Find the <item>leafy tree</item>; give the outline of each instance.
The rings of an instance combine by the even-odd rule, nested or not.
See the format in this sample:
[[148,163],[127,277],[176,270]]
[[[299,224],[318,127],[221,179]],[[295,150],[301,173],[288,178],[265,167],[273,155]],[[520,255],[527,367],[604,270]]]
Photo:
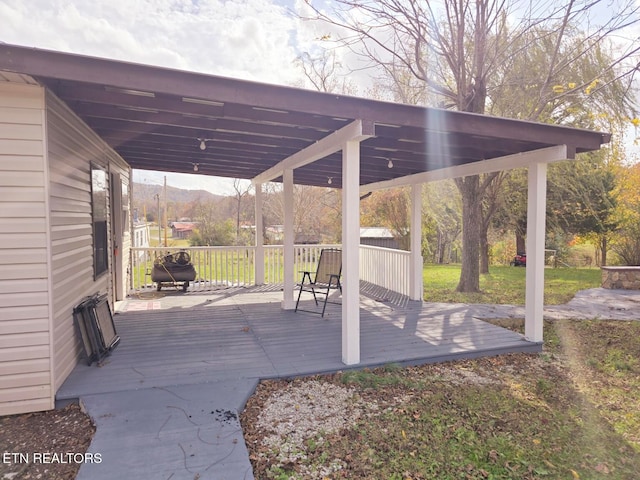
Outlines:
[[373,192],[371,196],[361,201],[361,224],[365,226],[378,227],[382,226],[391,230],[401,249],[405,250],[409,250],[410,240],[410,219],[409,215],[410,207],[409,193],[407,188],[399,188]]
[[436,264],[450,263],[453,249],[462,231],[462,208],[460,195],[452,181],[445,180],[428,184],[424,187],[423,202],[423,209],[428,219],[428,223],[433,225],[434,234],[429,240],[432,247],[433,260]]
[[615,191],[615,175],[612,169],[600,160],[603,155],[599,153],[586,156],[579,162],[561,162],[551,166],[548,185],[548,195],[547,221],[550,229],[558,229],[574,235],[591,236],[595,239],[601,254],[601,264],[606,265],[608,242],[611,235],[617,228],[617,222],[614,217],[616,204]]
[[[534,54],[545,53],[536,82],[515,82],[527,90],[530,108],[519,111],[511,109],[508,116],[538,120],[555,120],[552,107],[567,94],[583,88],[591,93],[611,87],[602,77],[613,77],[616,88],[625,78],[629,86],[635,70],[635,64],[624,70],[623,60],[638,50],[636,46],[616,57],[613,63],[595,62],[593,73],[578,80],[567,78],[567,90],[557,88],[559,79],[577,64],[589,65],[593,56],[600,54],[599,46],[614,33],[634,22],[635,8],[631,0],[615,11],[608,7],[609,16],[600,18],[597,26],[584,34],[579,35],[578,25],[590,25],[589,15],[596,7],[605,8],[605,2],[597,0],[584,3],[575,1],[520,4],[503,0],[456,0],[440,2],[422,2],[418,0],[337,0],[338,7],[330,14],[315,7],[313,17],[328,23],[336,32],[345,32],[339,39],[375,66],[392,75],[409,73],[424,84],[430,92],[424,98],[433,105],[469,112],[484,114],[499,95],[491,92],[509,85],[506,66],[514,63],[533,48]],[[468,292],[479,291],[479,259],[481,234],[488,222],[479,222],[486,193],[498,174],[458,178],[455,182],[462,196],[463,238],[462,270],[457,290]],[[577,115],[569,111],[563,117],[578,121]],[[528,66],[527,61],[520,61],[519,66]],[[404,85],[399,78],[396,85]]]
[[235,237],[235,230],[233,220],[229,219],[222,221],[204,222],[200,221],[199,225],[190,238],[190,246],[225,246],[233,244]]
[[191,246],[217,246],[232,245],[235,238],[235,232],[234,223],[232,219],[222,215],[219,208],[219,202],[210,201],[208,202],[199,202],[194,209],[194,220],[198,223],[198,227],[194,232],[190,239]]
[[619,228],[612,248],[626,265],[640,265],[640,162],[633,165],[620,167],[619,182],[617,189],[618,207],[616,213]]

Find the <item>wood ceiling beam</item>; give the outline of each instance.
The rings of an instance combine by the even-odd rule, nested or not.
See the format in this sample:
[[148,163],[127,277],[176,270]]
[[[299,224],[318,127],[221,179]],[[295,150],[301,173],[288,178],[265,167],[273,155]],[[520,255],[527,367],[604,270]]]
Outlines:
[[187,91],[192,98],[244,105],[269,110],[285,110],[341,119],[355,119],[364,118],[390,125],[419,127],[431,132],[457,132],[499,139],[518,139],[524,141],[540,141],[549,145],[574,145],[577,152],[597,149],[611,139],[609,134],[558,126],[474,114],[368,100],[360,98],[324,93],[170,69],[13,45],[0,44],[0,69],[55,80],[68,80],[97,85],[108,85],[122,89],[183,97]]
[[539,162],[549,163],[573,158],[575,154],[565,145],[557,145],[557,146],[485,160],[423,172],[390,180],[366,184],[360,187],[361,193],[383,189],[410,185],[485,173],[489,173],[523,167]]
[[282,175],[285,170],[298,168],[307,165],[327,156],[341,150],[346,142],[351,141],[362,141],[375,135],[375,128],[374,123],[358,119],[336,131],[322,139],[294,154],[258,175],[251,181],[255,184],[266,183]]

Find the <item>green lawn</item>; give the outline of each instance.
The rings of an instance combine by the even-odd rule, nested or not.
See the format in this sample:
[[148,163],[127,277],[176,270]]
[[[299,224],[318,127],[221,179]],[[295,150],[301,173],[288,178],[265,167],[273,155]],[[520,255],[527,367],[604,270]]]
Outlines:
[[[331,479],[370,480],[374,479],[417,480],[497,479],[552,480],[634,480],[640,476],[640,321],[566,321],[549,322],[545,327],[545,351],[538,355],[511,355],[405,368],[392,365],[373,370],[347,371],[333,375],[262,382],[242,414],[243,429],[256,478],[282,480]],[[304,421],[292,422],[293,412],[314,412],[328,394],[338,407],[332,416],[305,416]],[[291,402],[280,418],[261,423],[260,418],[274,403],[283,404]]]
[[[514,304],[523,305],[525,301],[525,279],[526,269],[521,267],[499,266],[491,266],[489,275],[482,275],[480,281],[481,294],[463,294],[455,291],[460,275],[460,264],[454,265],[426,265],[423,272],[424,284],[424,300],[431,302]],[[561,268],[555,269],[547,268],[545,272],[545,304],[563,304],[571,300],[577,291],[585,289],[599,287],[601,282],[601,273],[599,268]]]

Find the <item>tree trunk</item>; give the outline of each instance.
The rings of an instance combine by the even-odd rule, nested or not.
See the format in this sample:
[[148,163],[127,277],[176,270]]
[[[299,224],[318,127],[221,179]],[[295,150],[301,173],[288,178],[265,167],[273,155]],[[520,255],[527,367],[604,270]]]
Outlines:
[[601,238],[600,247],[601,253],[600,266],[606,266],[607,264],[607,238],[604,234]]
[[463,240],[462,249],[462,268],[459,283],[456,289],[459,292],[479,292],[479,256],[481,217],[481,204],[478,193],[479,187],[479,176],[475,175],[456,179],[455,182],[459,189],[462,197]]
[[525,238],[523,234],[517,230],[516,229],[515,235],[516,233],[516,253],[526,253],[526,249]]
[[489,250],[488,233],[483,227],[480,233],[480,274],[489,274]]
[[445,249],[445,245],[442,232],[438,229],[437,234],[437,242],[436,263],[441,264],[445,263],[444,262]]

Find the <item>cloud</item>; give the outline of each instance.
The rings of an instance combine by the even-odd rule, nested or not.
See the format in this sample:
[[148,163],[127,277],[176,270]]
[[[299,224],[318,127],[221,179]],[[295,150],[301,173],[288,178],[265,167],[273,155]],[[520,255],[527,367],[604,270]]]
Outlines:
[[[327,29],[316,22],[301,21],[293,12],[305,7],[303,0],[7,0],[0,0],[0,42],[107,58],[284,85],[303,85],[302,74],[295,65],[295,60],[302,52],[311,51]],[[217,193],[232,194],[232,180],[194,175],[166,174],[171,185],[183,188],[201,188]],[[165,173],[140,172],[135,175],[136,181],[162,184]]]
[[[167,185],[173,187],[188,190],[205,190],[218,195],[234,195],[233,183],[233,179],[191,174],[168,173],[162,172],[142,170],[134,170],[133,175],[133,182],[156,185],[163,185],[165,175],[167,178]],[[245,187],[251,183],[247,180],[242,180],[242,186]]]
[[[297,52],[292,40],[294,29],[299,26],[285,3],[276,4],[268,0],[90,0],[0,0],[0,16],[2,23],[0,42],[200,72],[237,78],[287,85],[298,83],[301,75],[294,65]],[[166,174],[170,185],[182,188],[203,189],[220,194],[232,194],[232,180],[195,175]],[[134,174],[135,181],[162,184],[166,173],[139,171]]]
[[169,0],[24,0],[20,2],[9,0],[0,0],[0,18],[4,18],[0,40],[4,42],[189,70],[282,84],[293,84],[299,75],[293,64],[297,52],[290,41],[296,22],[286,7],[267,0],[244,0],[238,1],[204,0],[181,1]]

